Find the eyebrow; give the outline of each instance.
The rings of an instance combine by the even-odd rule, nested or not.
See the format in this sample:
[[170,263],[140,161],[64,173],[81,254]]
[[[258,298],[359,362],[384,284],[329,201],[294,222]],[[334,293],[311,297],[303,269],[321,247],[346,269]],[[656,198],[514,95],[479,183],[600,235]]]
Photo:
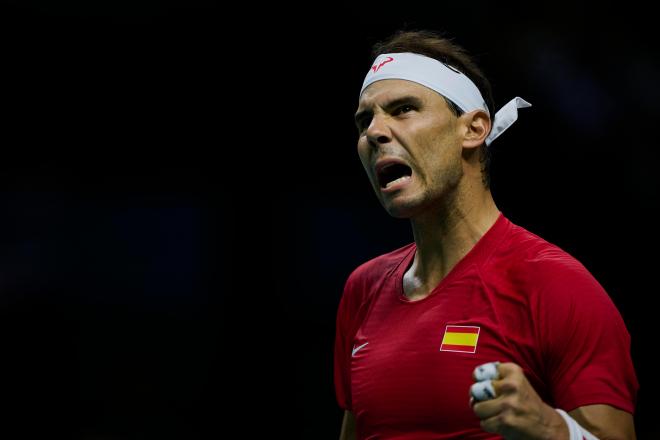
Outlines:
[[[401,97],[385,103],[382,107],[388,112],[402,105],[409,104],[418,107],[418,108],[422,106],[422,100],[415,96],[410,95],[406,95]],[[358,126],[361,121],[372,114],[371,110],[365,109],[366,110],[358,111],[355,115],[355,122]]]

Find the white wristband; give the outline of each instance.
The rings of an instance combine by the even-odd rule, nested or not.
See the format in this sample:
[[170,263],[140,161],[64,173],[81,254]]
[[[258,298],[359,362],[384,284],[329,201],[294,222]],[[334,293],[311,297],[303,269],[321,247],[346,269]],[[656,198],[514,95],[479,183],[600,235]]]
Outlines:
[[562,417],[566,423],[569,431],[569,440],[597,440],[599,439],[590,433],[582,427],[568,414],[564,411],[560,409],[555,409]]

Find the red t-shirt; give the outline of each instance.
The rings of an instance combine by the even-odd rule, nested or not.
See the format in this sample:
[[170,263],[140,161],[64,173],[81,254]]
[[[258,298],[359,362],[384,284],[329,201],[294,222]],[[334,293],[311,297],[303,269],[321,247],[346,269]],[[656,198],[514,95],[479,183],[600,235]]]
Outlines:
[[427,297],[416,301],[407,300],[403,292],[402,277],[412,262],[416,248],[414,243],[360,265],[349,277],[338,309],[335,346],[335,387],[338,405],[355,413],[358,439],[468,439],[501,438],[483,431],[469,404],[469,389],[472,382],[471,374],[476,366],[490,361],[513,362],[522,367],[528,379],[543,400],[551,406],[569,411],[583,405],[606,404],[633,413],[638,385],[630,354],[630,336],[618,311],[603,288],[579,262],[564,251],[511,222],[501,214],[497,221]]

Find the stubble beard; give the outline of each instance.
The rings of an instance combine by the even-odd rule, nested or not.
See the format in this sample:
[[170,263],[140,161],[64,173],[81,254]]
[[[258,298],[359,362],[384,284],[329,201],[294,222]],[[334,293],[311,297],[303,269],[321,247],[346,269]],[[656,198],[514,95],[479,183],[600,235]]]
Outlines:
[[434,213],[442,214],[449,212],[454,208],[458,194],[457,190],[464,173],[460,162],[457,166],[451,167],[449,171],[440,176],[429,183],[427,182],[421,194],[414,195],[409,199],[395,203],[389,203],[381,199],[381,203],[386,210],[392,217],[404,219],[410,219],[427,214]]

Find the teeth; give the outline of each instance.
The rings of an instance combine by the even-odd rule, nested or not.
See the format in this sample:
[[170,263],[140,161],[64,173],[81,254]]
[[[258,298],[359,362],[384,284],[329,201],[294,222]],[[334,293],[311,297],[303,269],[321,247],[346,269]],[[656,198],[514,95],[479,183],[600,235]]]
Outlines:
[[410,180],[410,176],[403,176],[399,178],[397,178],[397,179],[387,183],[386,186],[386,188],[390,187],[390,186],[406,180]]

